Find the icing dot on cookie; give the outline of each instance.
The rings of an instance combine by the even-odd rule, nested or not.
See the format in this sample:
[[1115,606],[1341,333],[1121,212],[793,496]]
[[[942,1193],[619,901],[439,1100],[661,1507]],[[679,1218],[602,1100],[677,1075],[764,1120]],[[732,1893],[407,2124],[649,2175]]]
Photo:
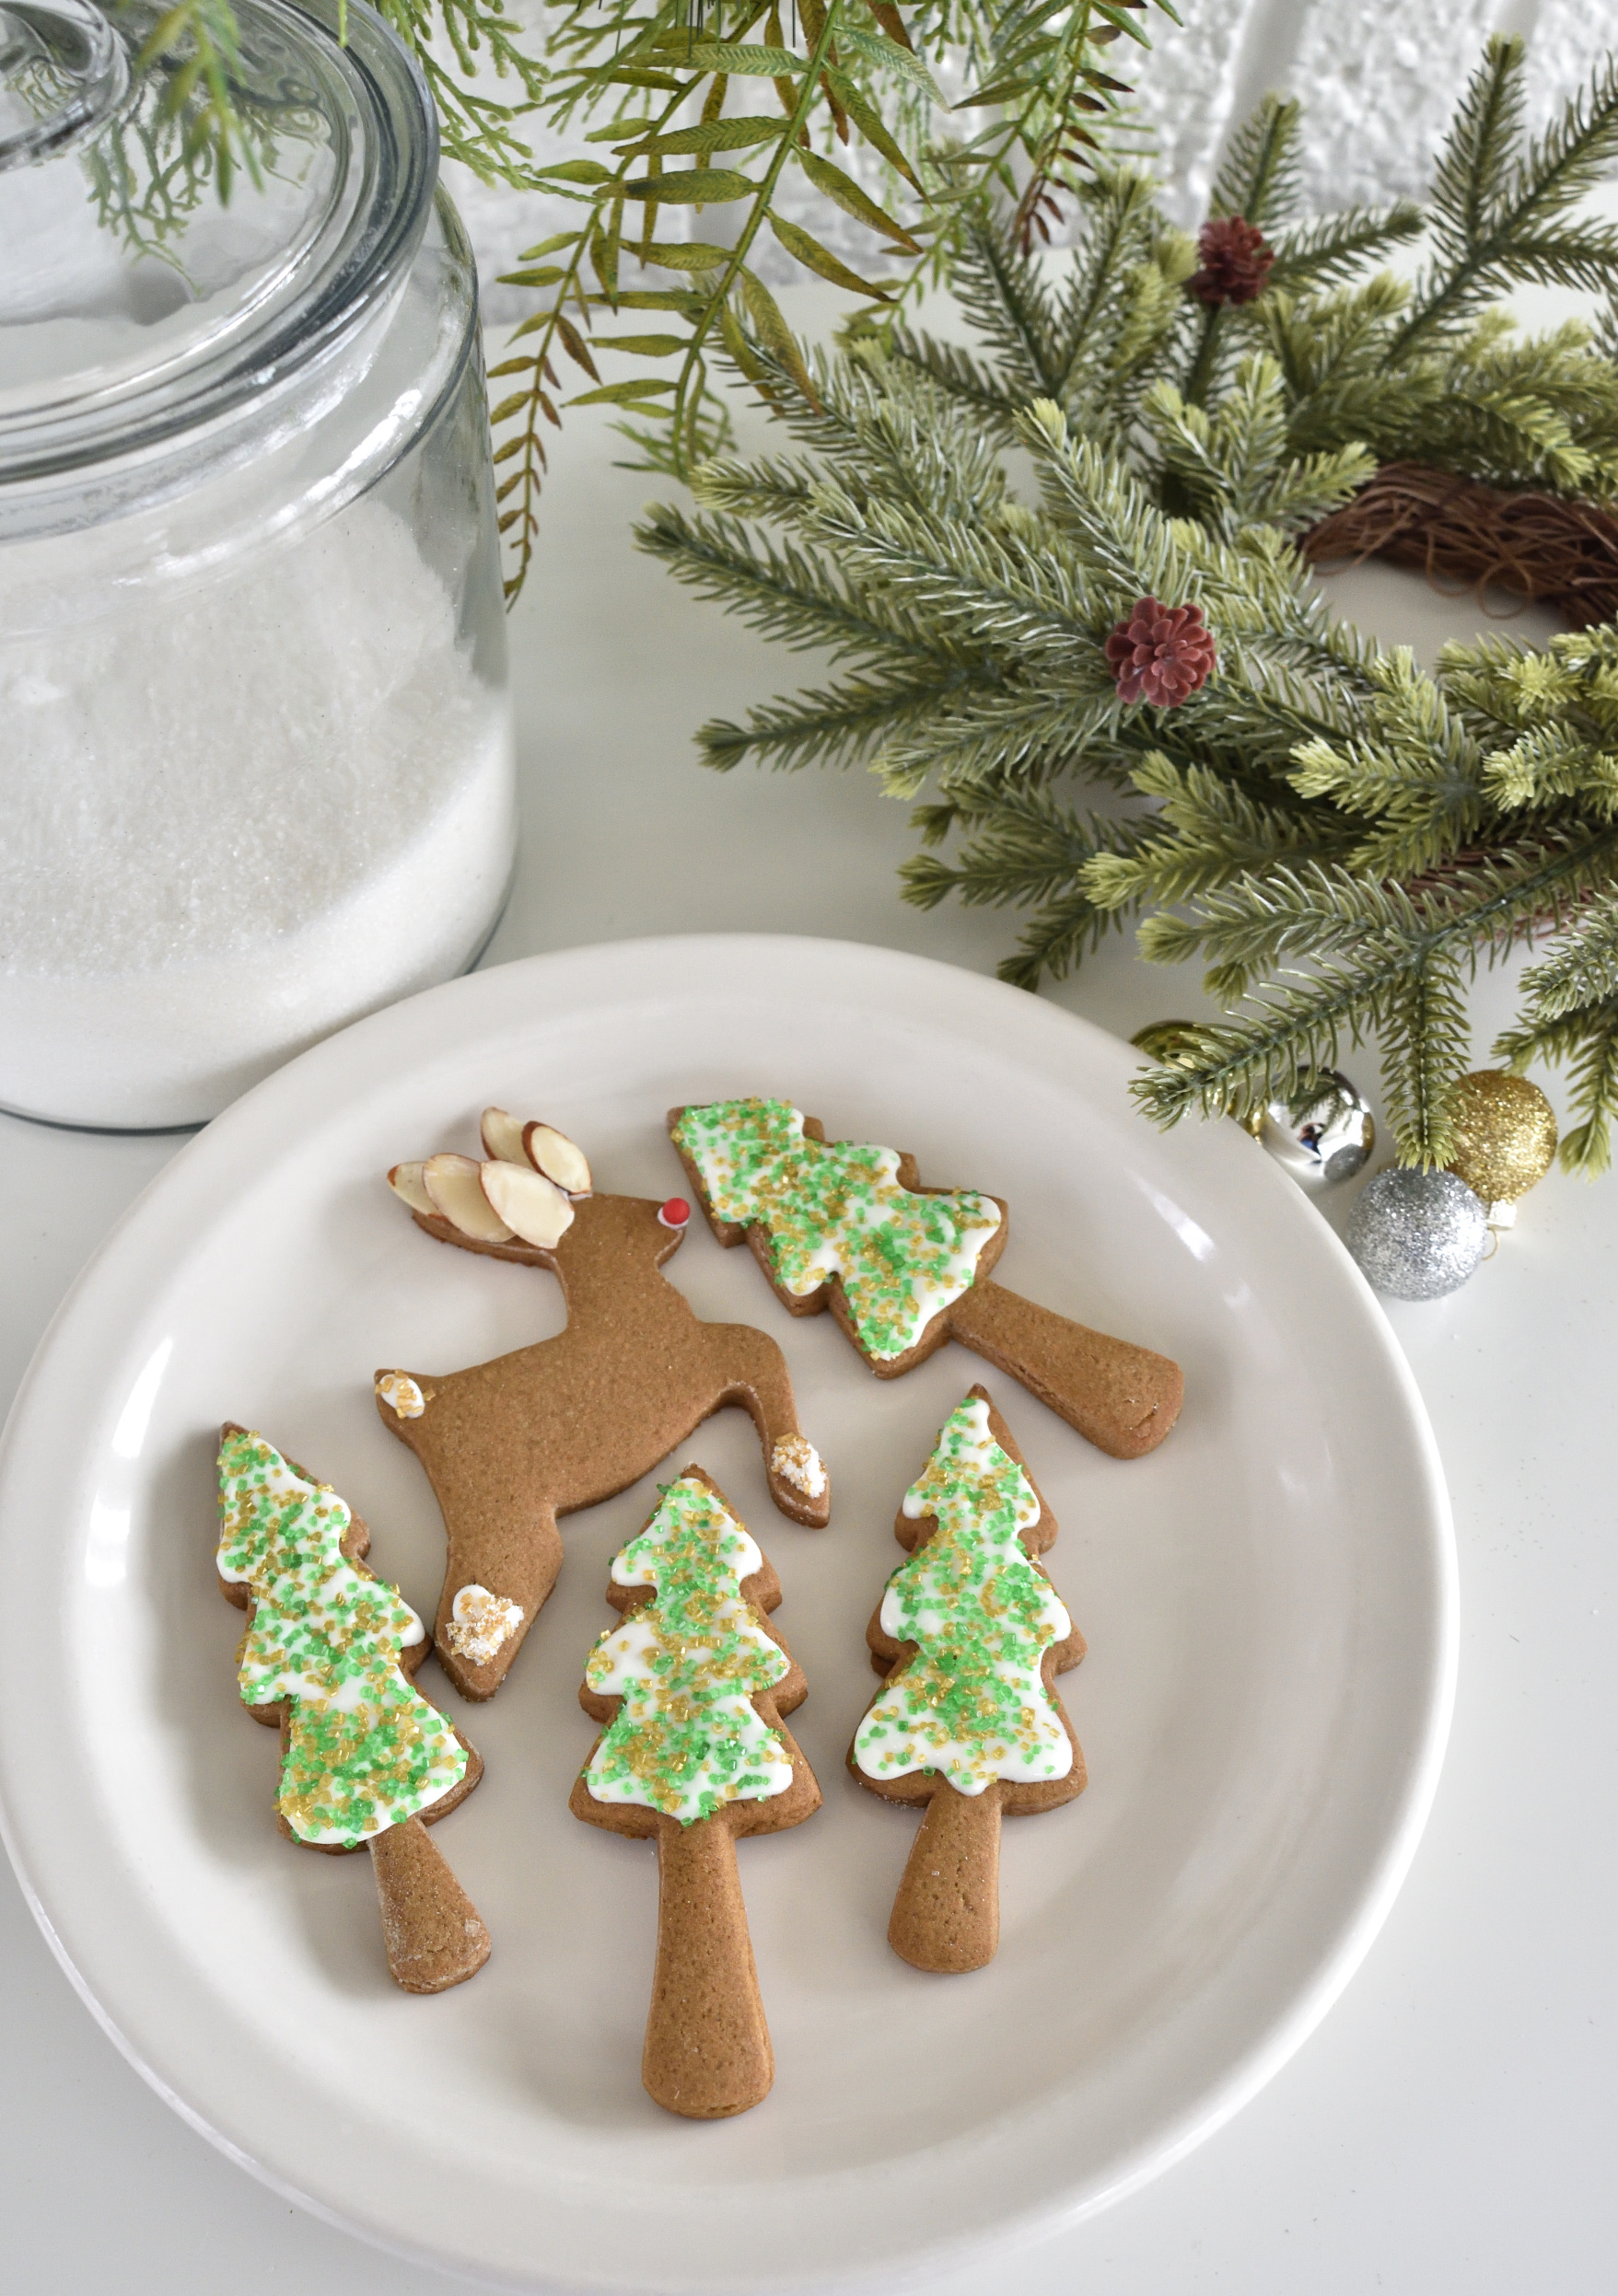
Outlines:
[[827,1477],[823,1462],[814,1446],[800,1433],[778,1439],[771,1454],[771,1469],[775,1476],[788,1482],[809,1499],[819,1499],[827,1489]]
[[689,1222],[691,1215],[691,1206],[685,1199],[672,1196],[661,1205],[658,1216],[660,1223],[671,1229],[683,1229]]
[[398,1417],[412,1419],[422,1416],[425,1409],[425,1399],[418,1384],[405,1374],[389,1373],[378,1377],[376,1383],[376,1393]]
[[491,1661],[525,1618],[523,1608],[476,1583],[460,1587],[455,1597],[450,1617],[443,1636],[448,1650],[476,1665]]

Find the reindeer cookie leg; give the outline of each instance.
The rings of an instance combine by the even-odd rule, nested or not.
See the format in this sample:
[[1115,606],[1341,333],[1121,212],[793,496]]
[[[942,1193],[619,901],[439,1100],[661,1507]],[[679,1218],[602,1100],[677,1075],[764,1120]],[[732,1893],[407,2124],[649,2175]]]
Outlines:
[[453,1409],[452,1382],[420,1381],[402,1372],[384,1372],[375,1381],[379,1417],[421,1459],[442,1513],[448,1541],[445,1578],[433,1633],[439,1662],[460,1692],[475,1700],[487,1699],[497,1690],[560,1571],[564,1550],[553,1505],[537,1497],[525,1429],[464,1428]]
[[782,1351],[768,1335],[751,1327],[728,1325],[708,1328],[709,1343],[722,1386],[715,1409],[736,1403],[748,1409],[759,1432],[771,1497],[780,1513],[809,1527],[825,1527],[830,1513],[829,1474],[818,1452],[799,1430],[790,1377]]

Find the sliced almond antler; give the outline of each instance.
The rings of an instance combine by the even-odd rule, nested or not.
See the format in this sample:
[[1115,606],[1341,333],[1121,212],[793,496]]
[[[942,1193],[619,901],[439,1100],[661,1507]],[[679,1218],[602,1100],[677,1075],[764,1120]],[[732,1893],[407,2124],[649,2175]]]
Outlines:
[[482,1166],[472,1158],[452,1153],[441,1153],[427,1158],[421,1167],[422,1180],[433,1210],[463,1233],[480,1242],[499,1243],[510,1240],[512,1231],[495,1211],[481,1184]]
[[522,1143],[528,1161],[544,1177],[572,1195],[588,1195],[592,1190],[590,1169],[584,1154],[571,1139],[548,1124],[532,1120],[522,1129]]
[[427,1193],[423,1178],[423,1165],[421,1161],[398,1164],[389,1171],[388,1177],[390,1186],[412,1211],[429,1216],[437,1216],[437,1207]]
[[490,1107],[483,1111],[481,1122],[481,1137],[486,1154],[491,1158],[521,1165],[529,1161],[525,1150],[523,1123],[500,1107]]
[[575,1217],[567,1194],[538,1170],[498,1160],[483,1165],[480,1177],[483,1192],[495,1215],[521,1239],[541,1248],[553,1248]]

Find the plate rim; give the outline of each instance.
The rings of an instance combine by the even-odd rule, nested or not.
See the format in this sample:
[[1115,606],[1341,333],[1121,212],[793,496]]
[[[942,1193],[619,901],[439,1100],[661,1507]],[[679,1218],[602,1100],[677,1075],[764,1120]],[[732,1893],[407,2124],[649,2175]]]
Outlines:
[[[1266,1160],[1259,1184],[1319,1244],[1345,1283],[1342,1300],[1394,1390],[1424,1486],[1414,1508],[1425,1524],[1435,1604],[1421,1728],[1408,1753],[1379,1845],[1326,1954],[1289,2002],[1187,2106],[1118,2157],[1104,2181],[1007,2208],[992,2226],[944,2232],[903,2260],[850,2261],[834,2268],[838,2290],[908,2284],[995,2249],[1005,2255],[1084,2221],[1155,2180],[1228,2122],[1296,2054],[1349,1985],[1387,1919],[1418,1850],[1437,1792],[1453,1714],[1459,1659],[1458,1561],[1450,1502],[1437,1441],[1415,1377],[1380,1304],[1338,1237],[1278,1167]],[[1091,1058],[1126,1066],[1130,1049],[1093,1021],[967,968],[879,944],[803,934],[708,933],[651,935],[582,945],[530,956],[441,984],[349,1025],[262,1080],[184,1144],[132,1201],[76,1275],[41,1336],[0,1435],[0,1580],[9,1573],[8,1497],[75,1342],[76,1326],[99,1286],[111,1283],[196,1170],[230,1159],[238,1139],[329,1070],[340,1087],[358,1051],[387,1062],[390,1038],[413,1033],[424,1009],[473,1004],[523,978],[625,966],[657,971],[666,961],[748,957],[752,979],[769,960],[874,967],[894,991],[904,979],[972,990],[1061,1031],[1077,1030]],[[474,2261],[353,2214],[298,2183],[296,2174],[240,2142],[180,2090],[151,2052],[131,2036],[54,1922],[6,1789],[6,1764],[0,1751],[0,1836],[29,1909],[77,1996],[131,2067],[194,2130],[268,2188],[371,2247],[466,2280]],[[624,2296],[722,2285],[712,2277],[560,2279],[539,2268],[518,2276],[482,2262],[475,2284],[517,2290],[624,2291]],[[829,2290],[834,2283],[825,2266],[750,2277],[748,2290]],[[0,1721],[26,1702],[16,1667],[0,1685]],[[429,1057],[438,1045],[430,1024],[424,1033]]]

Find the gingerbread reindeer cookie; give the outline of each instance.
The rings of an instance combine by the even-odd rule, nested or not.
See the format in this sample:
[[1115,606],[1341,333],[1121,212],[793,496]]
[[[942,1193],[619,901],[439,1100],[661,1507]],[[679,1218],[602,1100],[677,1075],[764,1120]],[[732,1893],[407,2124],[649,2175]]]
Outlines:
[[923,1475],[904,1496],[895,1533],[912,1557],[893,1573],[867,1637],[885,1682],[855,1734],[847,1761],[857,1783],[888,1800],[927,1805],[895,1902],[888,1937],[898,1954],[918,1967],[946,1974],[977,1969],[993,1958],[998,1942],[998,1867],[1001,1816],[1043,1812],[1077,1796],[1087,1783],[1083,1757],[1053,1679],[1084,1657],[1085,1644],[1036,1557],[1054,1539],[1057,1525],[1028,1474],[1010,1433],[982,1386],[975,1386],[949,1418]]
[[795,1316],[831,1311],[878,1377],[900,1377],[952,1337],[1017,1380],[1097,1446],[1117,1458],[1138,1457],[1161,1443],[1179,1417],[1184,1384],[1178,1365],[1147,1349],[1093,1331],[989,1280],[1008,1235],[1007,1206],[990,1195],[923,1186],[913,1158],[887,1148],[826,1140],[820,1122],[780,1100],[746,1098],[670,1110],[670,1135],[721,1244],[748,1243],[780,1299]]
[[773,2085],[774,2063],[739,1885],[735,1837],[794,1826],[820,1808],[819,1785],[780,1718],[806,1697],[805,1678],[764,1614],[781,1600],[776,1575],[715,1483],[692,1466],[662,1491],[650,1521],[613,1560],[608,1598],[623,1615],[591,1651],[580,1701],[605,1726],[571,1794],[575,1815],[619,1834],[657,1839],[659,1874],[658,1951],[641,2072],[647,2093],[669,2111],[691,2117],[727,2117],[759,2103]]
[[553,1583],[563,1558],[557,1517],[608,1499],[658,1465],[707,1417],[729,1404],[747,1409],[758,1429],[772,1500],[785,1515],[816,1528],[829,1519],[828,1472],[798,1426],[789,1374],[777,1343],[751,1326],[704,1323],[660,1271],[684,1238],[689,1204],[596,1193],[581,1151],[554,1128],[488,1109],[482,1122],[485,1159],[448,1154],[394,1167],[388,1177],[421,1228],[445,1244],[553,1272],[563,1285],[569,1322],[563,1334],[459,1373],[381,1370],[374,1382],[380,1418],[422,1459],[444,1516],[449,1551],[434,1635],[441,1662],[463,1695],[481,1699],[495,1693]]
[[392,1588],[364,1567],[369,1533],[329,1486],[316,1483],[259,1435],[231,1424],[224,1428],[217,1464],[221,1526],[215,1562],[223,1593],[250,1617],[238,1653],[240,1695],[253,1719],[280,1728],[283,1742],[276,1824],[290,1839],[332,1853],[370,1848],[390,1973],[407,1992],[436,1993],[472,1977],[487,1959],[491,1946],[483,1923],[423,1826],[449,1813],[479,1781],[482,1759],[409,1679],[428,1647],[422,1622]]

